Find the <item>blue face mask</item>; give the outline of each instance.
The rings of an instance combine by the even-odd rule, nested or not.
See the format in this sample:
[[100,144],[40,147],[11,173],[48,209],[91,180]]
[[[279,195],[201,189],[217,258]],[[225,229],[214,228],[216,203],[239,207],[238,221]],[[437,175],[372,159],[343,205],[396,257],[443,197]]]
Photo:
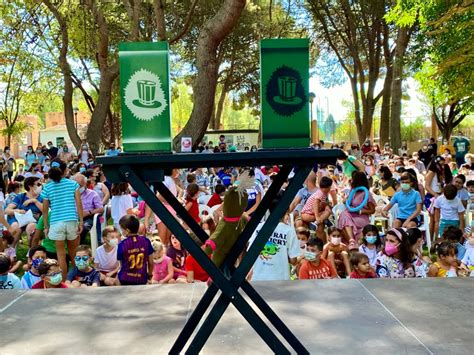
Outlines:
[[88,261],[84,261],[82,260],[80,261],[76,261],[76,265],[79,270],[83,270],[87,269],[88,265],[89,265]]
[[85,167],[81,167],[79,170],[81,173],[86,172],[86,168]]
[[375,244],[377,240],[377,236],[366,236],[365,238],[368,244]]
[[62,274],[59,272],[49,277],[50,281],[48,282],[52,285],[59,285],[62,281]]
[[32,260],[32,267],[36,269],[38,269],[39,266],[43,260],[42,258],[38,258],[34,260]]

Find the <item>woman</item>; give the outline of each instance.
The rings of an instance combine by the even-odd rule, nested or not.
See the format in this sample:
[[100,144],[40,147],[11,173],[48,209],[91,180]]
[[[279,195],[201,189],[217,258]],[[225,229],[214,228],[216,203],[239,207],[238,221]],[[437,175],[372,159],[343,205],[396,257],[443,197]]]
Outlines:
[[[8,222],[11,226],[13,231],[13,235],[15,239],[14,245],[16,245],[22,233],[25,229],[29,238],[35,230],[36,224],[42,213],[43,209],[43,200],[40,195],[42,187],[41,180],[37,177],[29,177],[25,179],[24,184],[25,193],[18,194],[12,202],[7,207],[5,212],[8,217]],[[25,226],[20,227],[14,213],[24,214],[28,211],[31,211],[36,222],[29,223]]]
[[39,163],[35,162],[33,163],[32,163],[30,167],[24,176],[26,177],[24,178],[34,177],[39,178],[37,179],[43,180],[44,177],[42,173],[41,172],[41,166]]
[[344,175],[347,179],[351,178],[354,172],[358,171],[360,172],[364,172],[365,168],[363,164],[353,156],[349,155],[344,155],[344,157],[340,158],[339,164],[342,166],[342,170]]
[[380,179],[377,184],[379,190],[381,195],[386,197],[391,198],[399,188],[399,184],[397,180],[393,178],[391,170],[386,166],[381,166],[378,175]]
[[75,266],[74,259],[79,240],[79,236],[83,228],[83,209],[80,195],[79,186],[77,182],[65,178],[67,171],[67,164],[59,158],[52,160],[49,176],[51,182],[45,185],[42,193],[43,201],[43,212],[44,232],[45,236],[54,241],[56,246],[58,261],[62,271],[63,279],[65,279],[67,274],[67,270],[65,242],[67,241],[67,248],[73,267]]
[[392,229],[387,232],[385,245],[383,250],[378,254],[376,262],[376,273],[379,278],[394,278],[415,277],[415,273],[413,268],[412,261],[413,252],[411,250],[411,246],[406,233],[403,229],[399,228],[395,229]]
[[99,181],[99,180],[102,175],[101,171],[96,172],[96,171],[90,169],[85,172],[85,175],[88,180],[89,184],[88,188],[93,190],[96,191],[100,198],[104,206],[107,205],[110,199],[110,193],[108,187],[103,183]]
[[68,163],[72,161],[73,161],[73,156],[68,147],[67,144],[63,143],[62,150],[57,157],[64,162]]
[[25,168],[27,171],[36,160],[37,162],[37,157],[33,150],[33,148],[31,145],[27,147],[27,152],[25,155]]
[[359,144],[352,144],[351,146],[350,153],[349,151],[350,155],[351,155],[358,159],[361,159],[362,155],[362,151],[360,149]]
[[[347,240],[349,241],[349,249],[353,250],[358,248],[357,241],[362,234],[363,228],[370,223],[369,216],[375,213],[375,208],[376,204],[374,199],[370,192],[369,192],[369,197],[365,205],[357,212],[351,212],[347,209],[343,211],[339,217],[338,224],[338,229],[343,231]],[[354,189],[358,187],[364,187],[369,190],[368,181],[364,172],[354,172],[352,177],[351,188]],[[351,207],[355,207],[360,206],[364,199],[366,192],[364,191],[358,191],[354,196],[350,204]]]
[[89,148],[88,144],[83,142],[79,151],[78,156],[80,160],[84,165],[88,165],[90,160],[92,159],[93,160],[94,158],[92,153],[89,149]]
[[7,173],[9,181],[11,182],[13,177],[14,172],[16,169],[16,161],[13,155],[10,154],[10,147],[6,146],[4,150],[3,159],[5,160],[7,167]]

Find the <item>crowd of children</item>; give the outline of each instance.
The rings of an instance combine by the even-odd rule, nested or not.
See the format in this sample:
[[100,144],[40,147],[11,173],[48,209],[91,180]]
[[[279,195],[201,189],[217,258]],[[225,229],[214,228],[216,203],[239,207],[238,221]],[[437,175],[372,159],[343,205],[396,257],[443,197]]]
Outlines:
[[[418,153],[395,155],[388,146],[383,152],[371,150],[361,154],[354,145],[346,157],[333,166],[316,165],[297,194],[284,217],[273,232],[248,276],[248,280],[289,280],[294,279],[442,277],[474,276],[474,235],[471,227],[474,204],[474,162],[457,166],[448,154],[434,155],[426,163],[418,159],[419,155],[426,156],[425,146]],[[5,201],[0,215],[3,226],[0,247],[0,289],[22,288],[26,289],[118,286],[199,282],[209,282],[209,276],[181,244],[163,222],[127,183],[109,185],[99,166],[91,162],[73,161],[68,164],[59,158],[49,159],[47,172],[39,168],[40,177],[13,176],[7,187],[0,183],[1,196]],[[251,218],[279,170],[277,167],[217,168],[165,171],[164,184],[210,237],[222,217],[222,200],[227,188],[238,181],[243,172],[254,179],[254,187],[247,189],[248,205],[243,215],[246,220]],[[84,220],[94,214],[82,206],[87,204],[86,198],[94,198],[98,206],[97,211],[103,211],[102,204],[109,207],[102,217],[104,223],[110,222],[99,237],[100,246],[94,251],[84,234]],[[26,260],[17,260],[18,243],[28,246]],[[157,196],[171,213],[188,229],[157,191]],[[249,241],[249,248],[262,226],[263,220]]]

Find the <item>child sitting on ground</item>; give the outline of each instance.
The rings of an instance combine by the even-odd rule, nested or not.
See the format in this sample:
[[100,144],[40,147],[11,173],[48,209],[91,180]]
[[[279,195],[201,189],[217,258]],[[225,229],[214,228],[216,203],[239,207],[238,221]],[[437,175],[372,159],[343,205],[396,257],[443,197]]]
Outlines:
[[342,236],[340,231],[335,227],[330,227],[328,230],[329,240],[327,244],[323,248],[322,258],[328,260],[331,264],[336,270],[340,276],[343,275],[349,276],[351,272],[351,267],[349,257],[349,250],[346,244],[342,243]]
[[320,239],[316,238],[311,238],[307,243],[305,255],[305,259],[302,263],[298,276],[300,280],[309,279],[321,279],[336,278],[337,274],[335,268],[328,261],[321,258],[323,248],[324,244]]
[[320,239],[324,241],[325,239],[324,226],[325,228],[324,222],[331,216],[332,212],[331,208],[328,203],[328,194],[330,191],[333,181],[328,177],[325,176],[321,178],[319,190],[309,197],[301,212],[301,217],[302,221],[306,223],[315,222],[316,226],[316,234]]
[[11,265],[11,259],[6,253],[0,252],[0,290],[5,289],[21,289],[21,283],[19,278],[14,274],[9,272]]
[[41,280],[38,269],[43,260],[47,259],[46,249],[42,246],[37,246],[30,249],[28,253],[28,257],[29,271],[25,272],[21,280],[21,284],[23,289],[31,289],[33,285]]
[[150,240],[144,236],[138,235],[140,223],[137,217],[133,215],[125,215],[120,219],[119,223],[123,234],[127,237],[119,243],[117,251],[117,259],[120,264],[120,270],[118,274],[118,280],[120,285],[142,285],[147,284],[148,279],[152,279],[153,265],[153,255],[154,251]]
[[443,195],[439,196],[434,203],[435,215],[435,223],[434,236],[442,235],[446,227],[451,226],[464,230],[464,215],[465,209],[461,201],[457,196],[457,189],[453,184],[449,184],[444,187]]
[[94,268],[99,271],[101,284],[108,286],[115,285],[117,276],[120,266],[117,257],[117,250],[120,239],[120,235],[114,226],[106,226],[102,235],[103,244],[97,248],[94,260]]
[[457,259],[455,253],[455,246],[449,242],[445,241],[435,245],[435,250],[439,259],[431,265],[428,272],[428,276],[433,277],[457,277]]
[[199,224],[201,220],[199,214],[199,206],[197,198],[198,198],[199,194],[199,187],[196,183],[192,183],[187,186],[186,191],[186,199],[185,208],[194,220]]
[[61,269],[57,260],[53,259],[44,259],[38,268],[38,272],[42,280],[32,286],[32,289],[59,288],[69,288],[66,284],[62,282],[62,273]]
[[207,206],[211,208],[214,206],[222,204],[223,199],[226,189],[226,187],[225,186],[221,184],[217,184],[215,187],[214,191],[215,191],[212,195],[207,204]]
[[17,260],[15,247],[12,246],[14,242],[14,238],[12,234],[8,231],[4,230],[1,235],[2,239],[0,242],[0,252],[3,252],[8,255],[11,261],[11,266],[9,272],[9,273],[13,273],[17,272],[20,268],[22,264],[22,262]]
[[89,246],[85,245],[79,245],[76,249],[76,254],[74,259],[75,263],[75,267],[71,269],[67,276],[66,284],[70,287],[74,288],[91,286],[96,287],[100,286],[100,272],[89,265],[91,264],[92,258],[92,252]]
[[173,278],[176,282],[181,283],[187,283],[185,267],[185,261],[187,256],[187,252],[182,248],[181,244],[177,238],[173,234],[171,237],[171,243],[170,247],[166,250],[166,255],[172,259],[173,266],[174,272]]
[[448,241],[454,244],[456,248],[457,259],[459,260],[463,259],[464,256],[466,252],[466,248],[462,243],[461,245],[461,241],[463,238],[463,233],[460,229],[453,226],[448,226],[444,231],[442,237],[443,240]]
[[350,258],[351,264],[354,270],[350,274],[350,279],[376,278],[376,275],[369,262],[369,258],[363,253],[357,252],[352,253]]
[[165,254],[165,248],[163,244],[159,241],[153,241],[152,244],[154,250],[153,257],[153,277],[151,283],[153,284],[157,284],[174,283],[173,274],[174,274],[173,263],[172,259]]
[[379,234],[378,228],[374,225],[368,225],[364,226],[362,233],[363,234],[362,243],[359,248],[359,252],[363,253],[369,258],[369,262],[372,267],[376,267],[376,260],[378,252],[381,250],[382,244]]

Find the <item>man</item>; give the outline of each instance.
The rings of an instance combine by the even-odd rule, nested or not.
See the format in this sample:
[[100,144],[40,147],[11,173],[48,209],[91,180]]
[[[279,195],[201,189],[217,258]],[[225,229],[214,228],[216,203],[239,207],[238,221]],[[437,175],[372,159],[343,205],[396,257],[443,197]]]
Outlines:
[[104,210],[102,202],[99,196],[96,191],[92,190],[86,188],[87,182],[85,175],[79,174],[74,175],[74,179],[80,186],[80,192],[83,209],[83,229],[80,236],[81,240],[81,244],[84,244],[87,233],[91,230],[93,223],[93,218],[95,214],[101,214]]
[[423,163],[426,168],[427,168],[433,157],[432,153],[429,149],[428,145],[427,144],[423,144],[422,148],[418,151],[418,156],[419,160]]
[[460,167],[465,163],[465,155],[469,152],[470,148],[470,141],[465,137],[464,137],[462,132],[459,132],[459,136],[455,139],[453,146],[454,146],[456,162],[459,168]]
[[50,141],[47,143],[48,147],[48,154],[52,160],[53,159],[56,158],[58,154],[59,149],[56,147],[54,147],[52,142]]
[[121,152],[120,151],[116,149],[116,147],[115,143],[111,143],[108,150],[107,150],[105,155],[108,156],[119,156],[117,155]]
[[437,155],[438,149],[437,144],[435,138],[430,138],[430,141],[428,145],[428,150],[431,154],[431,159],[435,157]]

